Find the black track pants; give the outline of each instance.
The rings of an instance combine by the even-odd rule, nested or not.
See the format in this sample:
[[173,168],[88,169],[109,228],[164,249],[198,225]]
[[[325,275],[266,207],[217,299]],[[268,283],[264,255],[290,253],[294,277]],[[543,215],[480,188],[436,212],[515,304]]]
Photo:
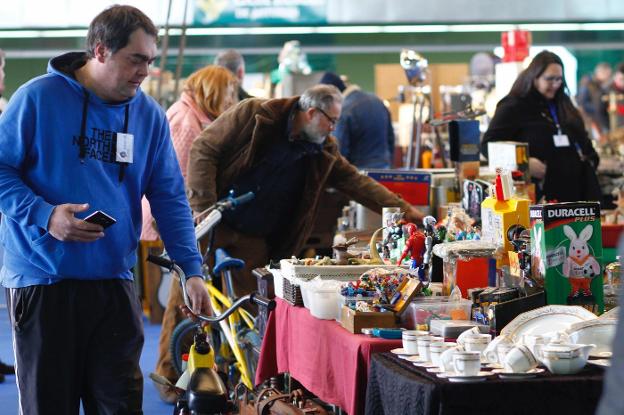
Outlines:
[[119,280],[86,281],[82,280],[66,280],[59,283],[47,286],[34,286],[7,290],[8,307],[13,331],[13,343],[20,413],[24,415],[78,415],[81,399],[87,415],[112,415],[141,414],[143,380],[139,365],[139,359],[144,340],[140,305],[133,281]]

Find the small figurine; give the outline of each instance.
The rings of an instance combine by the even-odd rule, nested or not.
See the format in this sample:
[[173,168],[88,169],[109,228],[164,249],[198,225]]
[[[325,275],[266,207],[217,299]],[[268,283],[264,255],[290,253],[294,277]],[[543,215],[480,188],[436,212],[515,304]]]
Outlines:
[[332,246],[333,251],[335,259],[335,265],[348,265],[349,258],[354,258],[358,256],[348,252],[348,248],[352,245],[356,244],[359,241],[357,237],[354,237],[343,243],[339,243]]
[[403,261],[407,256],[409,254],[411,260],[410,269],[417,269],[422,262],[425,249],[425,241],[426,237],[424,233],[418,230],[417,226],[412,223],[407,223],[405,226],[408,236],[405,244],[405,248],[400,258],[397,263],[397,265],[401,265]]
[[392,250],[397,248],[397,241],[403,237],[403,225],[407,224],[403,217],[405,212],[401,212],[397,213],[393,213],[391,218],[390,223],[386,224],[388,230],[386,237],[382,243],[382,247],[383,251],[384,259],[390,259],[391,254],[390,253]]

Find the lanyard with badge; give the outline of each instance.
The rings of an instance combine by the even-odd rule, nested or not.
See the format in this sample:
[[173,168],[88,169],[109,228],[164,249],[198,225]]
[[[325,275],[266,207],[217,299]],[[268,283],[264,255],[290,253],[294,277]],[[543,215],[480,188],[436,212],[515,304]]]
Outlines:
[[561,126],[558,118],[556,106],[554,102],[549,102],[548,105],[550,114],[552,118],[555,123],[557,129],[557,133],[553,136],[553,140],[555,147],[569,147],[570,143],[569,139],[567,135],[562,133]]
[[[115,162],[120,165],[119,176],[119,182],[123,181],[127,165],[133,163],[133,134],[128,134],[129,110],[129,104],[126,104],[124,117],[123,132],[115,132],[114,136],[113,145],[115,152]],[[89,93],[85,88],[84,96],[80,135],[79,140],[79,157],[83,164],[88,150],[89,141],[86,135],[86,126],[89,98]]]

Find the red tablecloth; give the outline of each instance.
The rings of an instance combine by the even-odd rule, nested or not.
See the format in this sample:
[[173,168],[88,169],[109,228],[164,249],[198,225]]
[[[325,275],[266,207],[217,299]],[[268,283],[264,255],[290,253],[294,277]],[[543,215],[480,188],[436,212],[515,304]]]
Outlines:
[[269,318],[262,347],[256,378],[256,384],[280,373],[288,372],[306,388],[324,401],[338,406],[350,414],[360,414],[364,412],[367,379],[370,359],[373,353],[386,352],[401,345],[401,340],[388,340],[352,334],[335,321],[315,319],[306,308],[291,306],[283,300],[276,298],[277,306]]

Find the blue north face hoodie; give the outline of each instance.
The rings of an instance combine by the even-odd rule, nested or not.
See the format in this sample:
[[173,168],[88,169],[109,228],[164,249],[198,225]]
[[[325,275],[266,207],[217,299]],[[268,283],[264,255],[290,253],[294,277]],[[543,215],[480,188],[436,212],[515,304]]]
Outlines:
[[[195,243],[192,214],[185,196],[183,180],[172,144],[165,114],[155,101],[138,90],[134,97],[122,103],[107,103],[85,90],[73,77],[73,71],[87,60],[83,53],[69,53],[50,60],[47,74],[33,79],[17,90],[0,119],[0,210],[2,217],[0,240],[5,248],[2,284],[10,288],[52,284],[64,279],[132,279],[131,268],[136,260],[136,250],[141,230],[141,197],[146,194],[167,250],[188,275],[200,275],[201,258]],[[47,232],[49,219],[54,207],[65,203],[90,203],[89,211],[77,214],[81,219],[96,210],[102,210],[115,218],[118,222],[105,230],[105,236],[94,242],[61,242]],[[128,116],[127,132],[134,135],[133,163],[123,166],[115,161],[115,133],[123,131],[127,108]],[[80,140],[81,122],[85,101],[87,99],[85,140]]]

